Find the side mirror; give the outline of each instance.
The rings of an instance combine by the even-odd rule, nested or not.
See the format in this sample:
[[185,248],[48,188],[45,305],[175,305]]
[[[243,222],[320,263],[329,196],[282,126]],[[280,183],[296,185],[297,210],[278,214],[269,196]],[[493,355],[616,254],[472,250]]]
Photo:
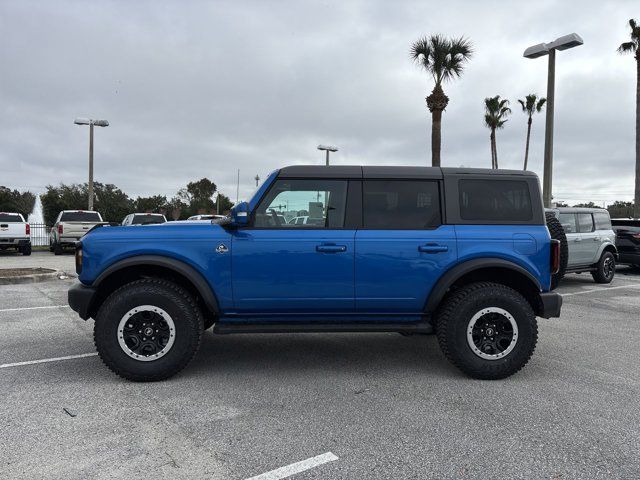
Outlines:
[[249,221],[249,207],[248,203],[243,201],[234,206],[231,210],[231,216],[232,224],[239,227],[248,225]]

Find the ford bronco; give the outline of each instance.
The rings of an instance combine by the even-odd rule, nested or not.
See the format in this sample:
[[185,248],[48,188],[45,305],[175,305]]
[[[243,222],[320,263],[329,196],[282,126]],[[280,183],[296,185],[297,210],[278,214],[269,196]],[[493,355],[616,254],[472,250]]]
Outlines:
[[[299,332],[397,332],[405,334],[435,333],[444,355],[464,373],[479,379],[500,379],[519,371],[527,362],[535,349],[538,333],[536,317],[559,317],[562,298],[550,289],[551,276],[559,267],[559,242],[550,238],[536,175],[520,171],[421,167],[291,166],[272,172],[248,202],[235,204],[229,217],[208,222],[178,222],[136,227],[107,226],[93,229],[76,245],[76,266],[80,282],[69,290],[69,304],[83,319],[94,318],[94,341],[101,359],[116,374],[134,381],[164,380],[182,370],[197,353],[204,330],[211,327],[216,334]],[[314,221],[287,223],[282,217],[307,217]]]

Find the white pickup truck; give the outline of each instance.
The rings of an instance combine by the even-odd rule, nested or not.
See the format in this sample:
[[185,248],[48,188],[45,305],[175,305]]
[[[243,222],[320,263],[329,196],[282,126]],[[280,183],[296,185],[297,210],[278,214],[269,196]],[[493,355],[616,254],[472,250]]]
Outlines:
[[72,210],[66,210],[60,212],[50,232],[49,239],[50,250],[56,255],[60,255],[65,247],[72,246],[90,230],[96,225],[105,223],[99,213],[94,211]]
[[18,213],[0,212],[0,250],[4,251],[10,248],[14,248],[19,252],[27,256],[31,254],[30,225],[24,219],[22,215]]

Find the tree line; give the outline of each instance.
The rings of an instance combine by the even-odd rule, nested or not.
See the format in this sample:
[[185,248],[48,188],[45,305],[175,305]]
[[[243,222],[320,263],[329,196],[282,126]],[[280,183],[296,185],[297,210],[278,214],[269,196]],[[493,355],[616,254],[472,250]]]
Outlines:
[[[410,50],[410,58],[434,80],[434,87],[430,95],[425,99],[432,118],[431,146],[432,152],[432,165],[438,167],[441,163],[441,141],[442,115],[449,102],[449,98],[444,92],[442,84],[462,76],[466,64],[474,54],[473,46],[470,40],[464,37],[450,38],[437,34],[421,38],[412,44]],[[634,209],[633,216],[640,217],[640,26],[633,18],[628,23],[631,30],[629,41],[624,42],[617,47],[617,52],[621,54],[632,54],[636,62],[637,72],[636,102],[635,175]],[[508,100],[497,95],[485,98],[485,107],[484,122],[486,127],[490,129],[491,168],[498,168],[496,132],[504,127],[511,112]],[[518,100],[527,119],[527,131],[525,145],[523,168],[527,169],[532,120],[533,115],[540,112],[545,105],[546,99],[531,93],[523,99]]]
[[19,213],[23,215],[26,220],[30,212],[32,212],[36,197],[34,194],[28,191],[22,192],[8,188],[4,186],[0,186],[0,212],[6,212]]
[[[164,195],[156,195],[143,197],[131,198],[119,188],[112,184],[103,184],[99,182],[94,182],[94,209],[100,213],[105,221],[120,222],[127,215],[134,212],[151,213],[162,213],[170,220],[182,220],[196,214],[227,213],[232,206],[231,200],[223,194],[218,192],[217,201],[219,205],[212,198],[217,191],[217,187],[214,182],[206,178],[187,183],[187,186],[177,191],[176,195],[169,199]],[[61,184],[57,186],[48,185],[44,194],[40,196],[42,203],[44,220],[47,225],[52,225],[61,210],[82,210],[87,208],[88,202],[88,183],[81,184]]]

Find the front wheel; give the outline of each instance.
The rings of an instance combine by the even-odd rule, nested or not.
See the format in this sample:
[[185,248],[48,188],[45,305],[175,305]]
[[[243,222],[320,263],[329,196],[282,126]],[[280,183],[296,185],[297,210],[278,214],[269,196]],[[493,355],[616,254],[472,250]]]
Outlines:
[[606,284],[611,283],[615,275],[615,259],[614,254],[608,251],[604,251],[600,259],[597,264],[597,268],[592,274],[593,279],[597,283]]
[[134,381],[157,381],[171,377],[183,369],[194,357],[199,347],[203,330],[203,318],[194,298],[186,290],[170,281],[151,278],[132,282],[123,286],[110,295],[101,306],[96,317],[94,329],[94,340],[99,356],[108,367],[119,376]]
[[479,379],[503,379],[515,373],[525,366],[533,353],[537,342],[537,323],[532,307],[521,294],[505,285],[487,282],[479,282],[463,286],[448,297],[444,302],[437,315],[437,337],[442,351],[449,360],[467,375]]

